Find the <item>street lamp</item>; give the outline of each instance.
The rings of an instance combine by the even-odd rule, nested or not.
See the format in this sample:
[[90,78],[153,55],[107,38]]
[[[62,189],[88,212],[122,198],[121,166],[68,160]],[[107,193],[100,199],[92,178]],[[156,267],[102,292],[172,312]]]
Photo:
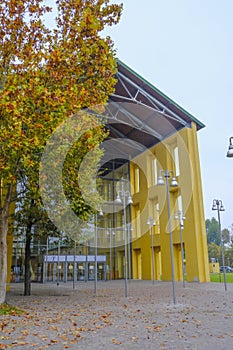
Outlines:
[[229,146],[228,151],[226,156],[230,158],[232,158],[233,156],[233,137],[230,137],[229,140]]
[[157,185],[160,185],[158,186],[164,185],[164,181],[163,177],[165,178],[166,188],[167,199],[168,213],[169,234],[170,238],[170,254],[172,273],[172,278],[173,298],[173,303],[176,304],[176,294],[175,290],[174,271],[174,254],[173,250],[172,231],[171,221],[170,208],[170,194],[168,184],[168,179],[172,176],[171,182],[170,183],[170,187],[174,187],[173,188],[178,186],[178,183],[174,175],[173,171],[165,170],[161,170],[160,174],[161,174],[158,178]]
[[147,221],[148,226],[149,225],[151,241],[152,258],[151,265],[152,263],[152,284],[154,284],[154,236],[152,231],[152,227],[156,225],[156,224],[153,218],[151,217],[149,217]]
[[220,212],[221,211],[225,211],[221,200],[214,199],[213,201],[212,210],[217,210],[218,212],[219,231],[219,232],[221,243],[222,257],[222,261],[224,276],[224,281],[225,291],[227,290],[226,277],[225,263],[224,254],[224,247],[222,234],[221,229]]
[[[128,297],[128,276],[127,271],[128,267],[127,252],[127,232],[126,213],[126,206],[130,205],[133,203],[131,195],[129,191],[125,191],[122,189],[117,192],[117,198],[115,199],[115,203],[118,204],[122,204],[123,206],[123,217],[124,223],[123,221],[124,243],[124,248],[125,262],[124,266],[125,288],[125,297]],[[122,188],[123,186],[123,181],[122,183]]]
[[187,218],[183,215],[182,211],[178,211],[175,215],[175,219],[178,220],[179,220],[180,238],[181,255],[182,257],[182,267],[183,285],[184,289],[185,287],[185,276],[184,278],[185,272],[184,257],[183,240],[182,236],[182,232],[184,225],[184,220]]
[[98,277],[97,270],[98,265],[97,262],[98,246],[98,225],[97,223],[98,219],[98,215],[101,216],[103,216],[103,213],[101,209],[100,211],[95,214],[95,278],[94,289],[95,295],[97,292],[97,281]]
[[107,231],[107,235],[109,235],[109,258],[110,262],[109,267],[109,279],[112,280],[112,234],[114,237],[115,233],[112,229],[113,228],[109,228],[109,231]]

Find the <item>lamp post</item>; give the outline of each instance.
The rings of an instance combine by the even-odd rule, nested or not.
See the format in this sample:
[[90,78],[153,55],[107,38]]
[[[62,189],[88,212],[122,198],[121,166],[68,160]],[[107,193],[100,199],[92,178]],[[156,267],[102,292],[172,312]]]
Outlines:
[[127,235],[128,239],[128,266],[129,276],[130,280],[132,278],[132,274],[131,259],[131,247],[132,237],[132,233],[133,229],[131,224],[132,223],[128,224],[127,233],[128,231],[128,237]]
[[226,276],[225,264],[224,251],[224,247],[222,234],[221,229],[220,212],[221,211],[225,211],[224,207],[223,206],[222,201],[217,199],[214,199],[213,201],[212,210],[217,210],[218,214],[219,229],[219,233],[221,242],[222,258],[222,262],[224,275],[224,281],[225,291],[227,291]]
[[[48,259],[49,243],[49,237],[48,235],[46,242],[46,262],[45,267],[46,265],[45,272],[45,282],[48,281]],[[18,236],[17,238],[17,244],[16,259],[16,265],[17,267],[17,262],[18,246]]]
[[109,263],[110,261],[109,268],[109,279],[112,280],[112,234],[114,237],[115,233],[112,229],[111,227],[107,233],[109,236],[109,250],[110,248],[109,253]]
[[60,239],[58,239],[58,263],[57,267],[58,265],[57,278],[57,286],[59,285],[60,279],[60,267],[61,269],[60,262]]
[[95,296],[97,293],[97,283],[98,275],[97,270],[98,266],[97,262],[98,246],[98,226],[97,222],[98,218],[98,213],[99,215],[99,216],[103,216],[103,213],[101,209],[99,212],[95,214],[95,277],[94,290]]
[[187,218],[183,215],[182,211],[178,211],[175,215],[175,219],[178,220],[179,220],[179,224],[180,238],[181,256],[182,256],[182,268],[183,284],[184,289],[185,287],[185,274],[184,257],[183,240],[182,236],[182,232],[184,225],[184,220]]
[[123,206],[123,222],[124,242],[124,248],[125,262],[124,267],[125,287],[125,297],[128,297],[128,274],[127,272],[128,268],[127,249],[127,233],[126,210],[126,206],[131,204],[133,203],[130,192],[127,190],[128,191],[123,190],[123,181],[122,183],[122,189],[117,192],[117,198],[115,199],[115,203],[124,205]]
[[76,265],[76,241],[74,241],[74,263],[73,267],[74,265],[73,272],[73,289],[75,289],[75,284],[77,272]]
[[229,158],[232,158],[233,156],[233,137],[230,137],[229,140],[229,146],[228,151],[226,156]]
[[168,215],[169,232],[170,242],[170,257],[171,261],[172,277],[173,298],[173,303],[176,304],[176,294],[175,290],[174,271],[174,254],[173,250],[172,231],[171,221],[170,206],[170,195],[168,183],[168,179],[172,176],[171,182],[170,183],[170,187],[174,187],[173,188],[178,186],[178,183],[174,175],[173,171],[165,170],[161,170],[160,174],[161,174],[158,178],[157,185],[160,185],[158,186],[164,185],[164,181],[163,177],[165,178],[166,188],[167,199]]
[[152,229],[152,227],[156,225],[156,224],[153,218],[151,217],[149,217],[147,221],[148,226],[149,225],[151,241],[152,258],[151,264],[152,266],[152,284],[154,284],[154,237]]

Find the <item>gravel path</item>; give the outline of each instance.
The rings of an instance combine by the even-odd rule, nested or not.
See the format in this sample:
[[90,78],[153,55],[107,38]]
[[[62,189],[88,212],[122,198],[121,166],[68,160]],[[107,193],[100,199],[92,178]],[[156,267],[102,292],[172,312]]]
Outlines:
[[173,304],[172,286],[171,282],[156,282],[153,286],[151,281],[128,281],[128,298],[125,297],[125,284],[123,280],[119,281],[97,282],[97,294],[94,293],[94,282],[78,282],[73,289],[73,283],[59,284],[32,284],[32,295],[28,297],[23,297],[23,284],[11,284],[11,290],[7,294],[7,302],[25,310],[25,313],[19,316],[0,316],[0,349],[12,348],[17,349],[76,349],[87,350],[91,349],[100,350],[124,349],[141,350],[183,350],[187,349],[198,350],[233,350],[233,284],[227,284],[228,290],[224,291],[224,285],[219,283],[187,283],[184,289],[182,283],[177,283],[175,288],[177,303]]

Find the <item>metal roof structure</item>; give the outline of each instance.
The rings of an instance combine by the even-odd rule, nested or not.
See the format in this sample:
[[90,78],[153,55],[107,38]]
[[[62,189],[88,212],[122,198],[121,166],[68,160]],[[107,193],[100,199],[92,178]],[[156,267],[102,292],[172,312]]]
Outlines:
[[118,59],[118,71],[116,75],[117,81],[114,94],[110,96],[107,108],[108,119],[107,128],[110,132],[108,140],[112,140],[111,147],[107,147],[105,150],[107,158],[110,159],[110,152],[118,158],[122,155],[122,159],[131,159],[140,153],[165,139],[183,128],[191,126],[191,122],[195,122],[198,130],[204,127],[202,123],[155,87]]

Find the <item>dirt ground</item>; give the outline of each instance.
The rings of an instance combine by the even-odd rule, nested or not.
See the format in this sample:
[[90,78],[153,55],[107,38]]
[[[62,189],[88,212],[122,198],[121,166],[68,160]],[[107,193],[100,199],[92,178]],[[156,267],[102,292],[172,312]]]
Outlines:
[[76,349],[87,350],[91,349],[100,350],[124,349],[165,350],[182,350],[186,349],[199,350],[233,350],[233,284],[228,284],[226,292],[223,283],[186,283],[185,289],[182,283],[175,283],[176,305],[173,300],[172,282],[167,282],[135,281],[129,280],[127,284],[129,297],[125,297],[125,289],[126,285],[124,280],[116,281],[98,281],[95,295],[94,282],[77,282],[74,287],[73,283],[51,284],[32,284],[32,295],[28,297],[23,296],[23,284],[17,283],[11,285],[11,290],[7,294],[7,302],[25,310],[25,313],[19,316],[0,316],[0,349],[12,348],[17,349]]

